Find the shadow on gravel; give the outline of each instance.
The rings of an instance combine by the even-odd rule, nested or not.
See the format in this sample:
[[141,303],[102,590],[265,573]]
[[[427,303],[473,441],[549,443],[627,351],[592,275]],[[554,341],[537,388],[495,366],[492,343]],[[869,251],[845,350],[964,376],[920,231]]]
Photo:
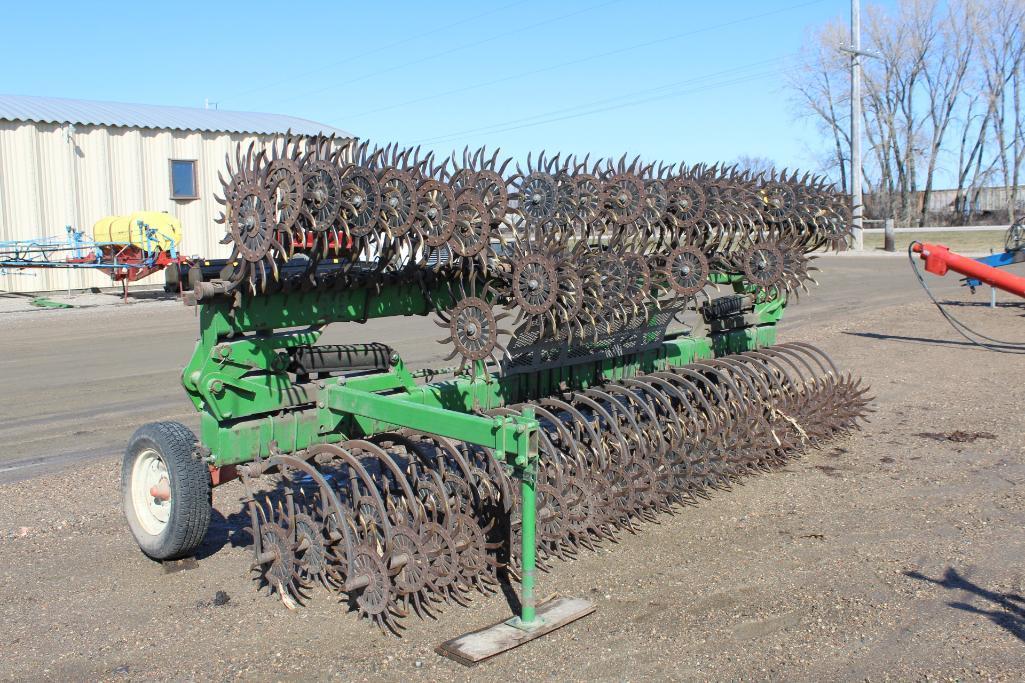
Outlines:
[[[137,291],[129,289],[129,299],[143,301],[172,301],[180,298],[179,292],[166,292],[162,290],[141,290]],[[116,292],[112,294],[118,298],[122,296],[120,292]]]
[[[1014,593],[998,593],[981,587],[962,576],[952,567],[948,567],[942,579],[930,578],[916,571],[905,571],[905,575],[911,578],[929,582],[947,589],[963,591],[982,598],[992,604],[980,607],[963,602],[951,602],[947,605],[956,609],[986,617],[996,625],[1006,630],[1020,640],[1025,643],[1025,597]],[[984,609],[991,606],[995,609]]]
[[[974,348],[979,346],[971,342],[965,341],[894,335],[870,332],[848,332],[846,331],[841,334],[882,341],[892,341],[907,342],[915,344],[933,345]],[[1020,350],[1020,347],[1007,346],[1003,346],[999,344],[989,344],[994,348],[1005,348],[1011,350]]]
[[226,517],[214,508],[212,512],[210,525],[206,537],[194,556],[196,560],[202,560],[215,554],[225,546],[229,544],[233,547],[243,547],[250,546],[253,540],[249,528],[250,520],[247,512],[241,510]]
[[[966,308],[981,307],[990,308],[991,305],[987,295],[986,300],[974,300],[970,301],[954,300],[947,300],[941,301],[942,305],[954,307],[968,307]],[[1021,302],[997,302],[996,308],[1015,308],[1020,309],[1025,308],[1025,304]]]

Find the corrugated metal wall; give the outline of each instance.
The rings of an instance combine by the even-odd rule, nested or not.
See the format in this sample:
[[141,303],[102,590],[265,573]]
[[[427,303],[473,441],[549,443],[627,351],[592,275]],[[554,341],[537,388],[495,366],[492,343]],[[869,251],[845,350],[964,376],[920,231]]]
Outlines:
[[[1006,211],[1011,187],[985,187],[980,189],[972,207],[975,212],[986,212],[997,213]],[[932,190],[929,200],[928,212],[940,213],[953,211],[955,199],[957,198],[957,190],[950,189]],[[1025,205],[1025,186],[1019,186],[1017,193],[1017,201],[1020,206]],[[924,193],[916,193],[920,205]]]
[[[230,248],[219,244],[224,229],[213,221],[220,209],[213,196],[222,193],[217,171],[224,172],[225,154],[234,154],[235,144],[255,141],[258,147],[269,145],[276,137],[224,133],[118,128],[77,125],[69,138],[67,128],[56,124],[0,121],[0,240],[29,239],[46,236],[64,236],[67,224],[91,234],[93,224],[104,216],[145,210],[170,212],[182,221],[184,254],[208,257],[228,256]],[[36,291],[97,286],[109,287],[113,284],[107,276],[87,270],[35,270],[0,276],[0,291]],[[198,200],[172,200],[170,196],[169,159],[197,159]],[[162,284],[164,277],[160,272],[139,282],[148,284]]]

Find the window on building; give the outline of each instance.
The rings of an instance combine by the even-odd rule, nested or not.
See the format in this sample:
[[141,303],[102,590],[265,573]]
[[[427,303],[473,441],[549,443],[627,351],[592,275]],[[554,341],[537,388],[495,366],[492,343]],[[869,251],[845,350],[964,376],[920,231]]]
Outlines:
[[170,164],[171,199],[198,199],[198,193],[196,173],[196,160],[177,160],[171,159]]

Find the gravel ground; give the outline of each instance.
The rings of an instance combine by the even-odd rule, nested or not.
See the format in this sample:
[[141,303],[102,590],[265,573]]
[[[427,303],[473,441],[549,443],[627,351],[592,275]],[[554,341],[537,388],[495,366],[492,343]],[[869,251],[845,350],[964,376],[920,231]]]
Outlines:
[[166,294],[161,290],[137,288],[129,291],[127,302],[120,291],[77,291],[70,294],[60,291],[42,294],[0,293],[0,314],[5,322],[12,323],[36,320],[40,318],[60,314],[65,318],[74,317],[79,314],[96,315],[101,311],[143,305],[152,310],[158,310],[162,307],[179,305],[174,296]]
[[[1025,485],[1024,419],[1000,407],[1023,400],[1023,359],[965,346],[923,300],[913,295],[914,303],[891,303],[812,318],[781,330],[781,338],[816,342],[873,387],[878,411],[865,430],[676,514],[571,563],[558,563],[540,578],[539,592],[594,599],[597,613],[471,670],[432,653],[440,642],[509,616],[509,605],[501,595],[476,599],[469,608],[449,607],[433,622],[410,618],[402,640],[376,632],[325,590],[317,590],[309,607],[293,612],[255,589],[236,483],[215,491],[215,522],[194,567],[172,572],[146,559],[133,544],[118,507],[119,464],[108,459],[0,487],[0,653],[0,679],[259,679],[450,680],[525,677],[545,680],[756,679],[835,680],[1020,680],[1025,654],[1024,500],[1018,487]],[[1022,306],[960,306],[956,312],[994,337],[1022,339]]]

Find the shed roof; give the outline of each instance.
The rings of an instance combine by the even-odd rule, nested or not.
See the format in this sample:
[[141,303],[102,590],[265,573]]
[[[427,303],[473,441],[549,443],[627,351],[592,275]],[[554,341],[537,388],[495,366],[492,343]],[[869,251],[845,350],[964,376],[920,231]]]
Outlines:
[[175,106],[139,104],[47,97],[7,95],[0,94],[0,120],[57,123],[193,131],[224,132],[259,134],[275,134],[289,132],[306,135],[323,134],[350,137],[349,133],[333,127],[306,119],[277,114],[234,111]]

